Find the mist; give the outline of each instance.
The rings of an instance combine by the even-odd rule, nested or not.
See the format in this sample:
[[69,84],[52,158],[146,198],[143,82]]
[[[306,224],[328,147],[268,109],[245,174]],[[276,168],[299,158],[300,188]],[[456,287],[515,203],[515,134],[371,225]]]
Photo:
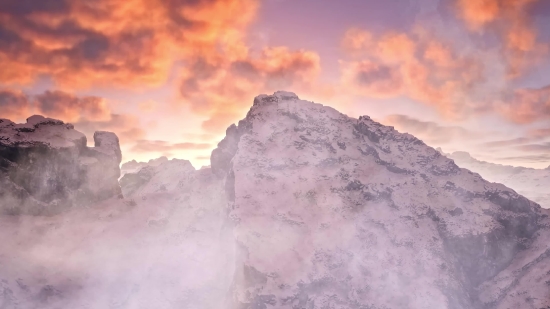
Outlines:
[[33,115],[24,125],[3,120],[0,128],[3,182],[0,221],[0,309],[63,308],[217,308],[238,309],[299,308],[368,308],[455,309],[478,308],[541,308],[550,304],[550,295],[545,282],[550,282],[550,239],[548,211],[504,185],[484,180],[479,174],[463,168],[417,138],[363,116],[356,119],[324,105],[300,99],[295,93],[279,91],[271,95],[257,96],[245,118],[230,127],[210,157],[211,166],[196,170],[189,161],[163,157],[147,162],[130,161],[122,164],[118,137],[105,131],[94,134],[94,147],[87,147],[85,136],[61,121]]

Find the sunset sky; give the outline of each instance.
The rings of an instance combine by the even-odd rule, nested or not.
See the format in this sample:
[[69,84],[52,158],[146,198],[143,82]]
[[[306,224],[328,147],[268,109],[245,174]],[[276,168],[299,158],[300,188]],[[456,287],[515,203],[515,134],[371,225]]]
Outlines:
[[90,138],[95,130],[113,131],[119,136],[125,161],[135,159],[142,161],[163,155],[190,160],[196,168],[209,164],[210,152],[223,137],[227,127],[245,116],[256,95],[283,90],[295,92],[300,98],[329,105],[353,117],[368,115],[382,123],[417,136],[433,147],[442,147],[445,152],[464,150],[479,159],[502,164],[544,168],[550,164],[550,0],[179,0],[0,0],[0,117],[19,122],[36,113],[72,123]]

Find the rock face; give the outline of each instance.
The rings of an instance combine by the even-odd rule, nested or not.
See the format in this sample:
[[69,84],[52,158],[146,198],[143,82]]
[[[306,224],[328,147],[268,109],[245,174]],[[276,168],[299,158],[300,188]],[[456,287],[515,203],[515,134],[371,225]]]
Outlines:
[[244,120],[228,129],[228,135],[211,154],[212,172],[225,178],[225,186],[237,249],[236,265],[229,309],[302,308],[350,308],[365,309],[408,308],[548,308],[550,301],[548,290],[550,279],[550,240],[548,211],[501,184],[486,182],[480,175],[458,167],[454,162],[409,134],[402,134],[365,116],[355,119],[342,114],[332,108],[301,100],[293,93],[278,92],[273,95],[259,95]]
[[501,183],[515,190],[520,194],[538,203],[544,208],[550,208],[550,168],[542,169],[538,169],[510,166],[491,163],[478,160],[474,158],[467,152],[454,152],[453,154],[444,154],[455,161],[460,166],[480,174],[485,179],[492,182]]
[[120,174],[119,166],[121,157],[118,139],[115,134],[108,132],[95,132],[94,137],[95,147],[86,147],[86,137],[70,124],[65,124],[61,121],[36,115],[27,119],[26,124],[17,124],[5,119],[0,119],[0,212],[6,214],[51,215],[74,206],[88,205],[121,194],[118,178]]

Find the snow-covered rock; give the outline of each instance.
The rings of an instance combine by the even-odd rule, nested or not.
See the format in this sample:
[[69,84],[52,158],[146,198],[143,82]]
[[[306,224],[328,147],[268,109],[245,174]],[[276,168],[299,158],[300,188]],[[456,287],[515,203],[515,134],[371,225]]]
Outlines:
[[87,147],[85,135],[75,130],[71,124],[65,124],[61,121],[36,115],[27,119],[26,124],[17,124],[5,119],[0,119],[0,212],[10,214],[25,214],[44,215],[53,214],[74,206],[85,206],[121,194],[118,178],[120,173],[119,167],[121,156],[118,139],[112,132],[98,132],[94,135],[95,147]]
[[[244,120],[228,129],[228,135],[212,153],[212,169],[216,175],[225,175],[225,188],[229,203],[229,213],[238,250],[230,308],[545,308],[550,305],[548,289],[544,282],[550,280],[548,253],[550,248],[547,211],[503,185],[485,181],[477,174],[458,167],[455,163],[413,136],[382,125],[365,116],[355,119],[323,105],[301,100],[294,93],[278,92],[273,95],[259,95]],[[530,273],[534,278],[522,274],[521,282],[514,281],[518,269]],[[509,291],[519,291],[511,297]]]
[[459,166],[480,174],[485,179],[492,182],[501,183],[513,189],[522,195],[538,203],[544,208],[550,208],[550,168],[542,169],[536,169],[530,168],[496,164],[478,160],[474,158],[467,152],[454,152],[451,154],[445,154],[450,158]]

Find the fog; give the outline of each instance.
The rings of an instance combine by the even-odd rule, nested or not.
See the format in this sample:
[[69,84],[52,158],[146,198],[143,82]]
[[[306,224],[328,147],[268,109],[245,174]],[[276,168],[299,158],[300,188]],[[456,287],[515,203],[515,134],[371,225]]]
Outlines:
[[225,224],[224,207],[219,182],[213,181],[208,173],[192,172],[185,175],[181,170],[175,172],[182,177],[163,180],[177,183],[183,179],[188,181],[166,191],[144,195],[138,194],[131,198],[121,199],[116,198],[84,208],[78,207],[65,213],[48,217],[23,215],[22,216],[0,216],[0,275],[1,284],[0,308],[99,308],[222,308],[230,283],[233,264],[233,249],[230,232]]
[[[467,309],[544,308],[550,305],[550,220],[548,211],[502,184],[489,182],[476,173],[459,167],[455,162],[413,136],[375,122],[369,117],[351,118],[329,107],[299,99],[294,93],[278,92],[272,95],[259,95],[245,118],[227,129],[226,136],[212,153],[211,168],[195,169],[188,161],[162,158],[145,163],[125,163],[119,189],[83,203],[73,198],[71,207],[59,208],[57,213],[5,212],[0,217],[0,309],[116,308],[265,309],[271,308],[344,309]],[[66,174],[68,170],[52,168],[61,162],[74,165],[82,182],[57,198],[61,199],[92,190],[120,177],[118,143],[116,138],[97,139],[92,149],[70,144],[34,154],[35,141],[28,138],[2,140],[2,147],[26,147],[25,151],[4,160],[3,181],[31,192],[27,178],[47,181],[39,171],[45,169],[57,176]],[[72,160],[61,161],[56,155],[72,148]],[[58,126],[49,122],[35,125],[36,132]],[[0,209],[12,202],[4,199],[7,188],[1,187]],[[97,164],[90,164],[90,153],[98,153]],[[43,201],[47,207],[61,204]],[[116,173],[107,168],[115,162]],[[55,185],[66,183],[58,176]],[[20,170],[25,177],[14,177]],[[39,197],[21,196],[21,200]]]

